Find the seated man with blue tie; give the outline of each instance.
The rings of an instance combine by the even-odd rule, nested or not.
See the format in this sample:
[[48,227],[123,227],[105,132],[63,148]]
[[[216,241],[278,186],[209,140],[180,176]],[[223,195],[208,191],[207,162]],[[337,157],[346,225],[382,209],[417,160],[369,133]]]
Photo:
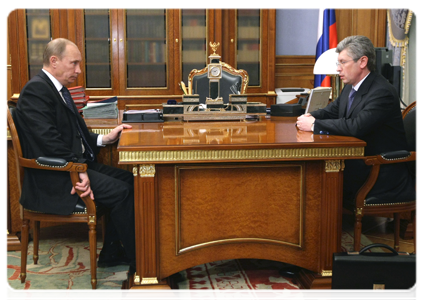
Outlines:
[[[368,38],[363,36],[350,36],[341,41],[336,48],[338,55],[337,70],[341,79],[345,85],[339,97],[325,108],[299,117],[297,121],[297,129],[305,131],[312,131],[316,134],[327,134],[351,136],[364,140],[368,144],[365,148],[365,156],[377,155],[385,152],[408,149],[401,112],[399,98],[395,89],[385,78],[375,72],[376,58],[374,46]],[[411,197],[415,196],[415,184],[405,164],[382,165],[377,182],[367,197],[377,195],[383,201],[388,203],[403,193],[409,193]],[[358,190],[362,185],[369,174],[370,166],[366,166],[362,160],[346,160],[344,175],[344,202],[353,201]]]
[[[80,64],[82,57],[76,45],[68,40],[60,38],[51,41],[46,47],[43,57],[43,69],[27,83],[21,92],[17,103],[16,120],[24,158],[52,157],[63,158],[68,161],[87,163],[87,172],[80,173],[80,181],[75,188],[83,192],[82,196],[90,196],[97,204],[106,207],[110,212],[110,219],[106,229],[104,245],[99,257],[98,267],[106,267],[121,264],[129,264],[134,270],[135,262],[134,203],[133,174],[125,170],[96,163],[96,154],[100,146],[116,142],[122,130],[132,126],[124,124],[116,127],[108,135],[100,135],[89,132],[83,119],[78,112],[66,86],[74,82],[81,71]],[[26,169],[20,202],[24,208],[45,213],[66,215],[73,213],[79,198],[68,174],[34,169]]]

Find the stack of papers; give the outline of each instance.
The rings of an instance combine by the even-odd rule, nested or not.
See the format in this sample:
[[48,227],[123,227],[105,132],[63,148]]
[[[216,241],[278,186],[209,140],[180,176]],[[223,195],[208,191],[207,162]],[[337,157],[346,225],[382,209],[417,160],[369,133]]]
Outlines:
[[74,86],[76,87],[72,87],[68,88],[68,89],[75,104],[77,108],[79,113],[81,113],[83,106],[84,108],[86,104],[89,99],[89,96],[85,94],[85,88],[81,86]]
[[88,101],[86,105],[82,110],[83,112],[84,118],[118,118],[117,97],[111,97],[113,98],[109,98],[96,101]]

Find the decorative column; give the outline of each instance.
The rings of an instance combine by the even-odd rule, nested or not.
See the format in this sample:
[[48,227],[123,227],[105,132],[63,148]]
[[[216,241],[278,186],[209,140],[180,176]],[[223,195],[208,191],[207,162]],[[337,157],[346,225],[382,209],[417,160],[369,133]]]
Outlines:
[[157,213],[155,182],[155,164],[141,164],[133,167],[135,195],[139,195],[138,199],[134,199],[135,203],[135,233],[138,238],[136,241],[136,271],[133,283],[135,285],[141,285],[158,284],[158,247],[157,243],[158,239],[158,234],[157,230],[158,226]]
[[321,241],[322,253],[326,253],[326,257],[322,257],[322,276],[332,276],[332,254],[335,252],[340,252],[342,230],[338,230],[342,227],[342,206],[343,184],[343,171],[345,166],[343,160],[325,160],[325,171],[323,181],[322,210],[322,220]]
[[122,290],[122,299],[130,300],[135,299],[165,299],[174,300],[179,299],[172,290],[167,279],[160,280],[159,267],[159,250],[158,246],[159,236],[158,230],[159,226],[158,221],[158,208],[156,198],[156,168],[154,164],[145,164],[141,165],[135,165],[132,170],[134,177],[134,190],[136,198],[134,199],[135,219],[135,228],[136,242],[135,246],[136,252],[136,271],[134,275],[129,276],[127,281],[123,283]]

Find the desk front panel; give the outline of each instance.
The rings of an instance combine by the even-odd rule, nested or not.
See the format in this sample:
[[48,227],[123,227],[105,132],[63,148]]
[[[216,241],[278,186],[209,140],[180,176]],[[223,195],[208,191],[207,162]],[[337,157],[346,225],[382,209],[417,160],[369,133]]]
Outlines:
[[218,164],[172,165],[161,165],[156,167],[158,215],[158,225],[159,279],[163,278],[180,271],[204,263],[226,259],[245,258],[266,259],[291,263],[319,273],[324,269],[320,256],[322,214],[321,209],[323,193],[323,177],[321,173],[324,168],[323,162],[308,162]]

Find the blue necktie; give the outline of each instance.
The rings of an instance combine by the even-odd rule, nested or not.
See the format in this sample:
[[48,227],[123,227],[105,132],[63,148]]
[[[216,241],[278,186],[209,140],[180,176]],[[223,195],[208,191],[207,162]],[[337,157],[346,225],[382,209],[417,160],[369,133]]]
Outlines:
[[352,88],[350,92],[349,97],[347,112],[348,113],[350,109],[356,93],[356,90]]
[[[83,143],[83,144],[88,155],[88,156],[87,160],[92,161],[94,160],[94,153],[87,141],[87,140],[81,128],[77,118],[76,117],[76,122],[78,130],[81,136]],[[75,115],[77,114],[77,110],[69,91],[68,90],[64,85],[61,90],[61,92],[65,101],[67,105]]]

